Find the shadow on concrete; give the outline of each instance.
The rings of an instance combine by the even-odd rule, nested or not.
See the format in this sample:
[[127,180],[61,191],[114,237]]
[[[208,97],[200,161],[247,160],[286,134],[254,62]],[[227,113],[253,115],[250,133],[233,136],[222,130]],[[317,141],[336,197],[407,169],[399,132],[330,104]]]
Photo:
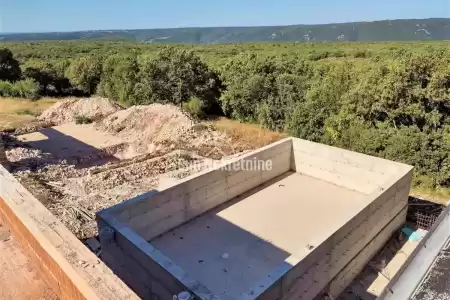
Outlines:
[[[238,299],[241,294],[263,291],[279,278],[271,278],[273,271],[280,268],[287,270],[293,267],[286,261],[291,254],[259,236],[215,214],[238,202],[268,185],[273,184],[271,181],[222,205],[171,230],[149,241],[150,245],[160,251],[163,255],[182,269],[192,278],[198,281],[219,297],[226,299]],[[146,273],[150,275],[142,261],[142,254],[131,253],[126,247],[122,247],[120,243],[114,243],[115,245],[102,248],[101,259],[128,285],[143,299],[151,299],[151,283],[146,280],[150,277],[142,275]],[[157,282],[170,292],[170,287],[166,287],[167,282]],[[266,288],[261,284],[273,281]],[[267,223],[268,228],[275,225]],[[280,180],[284,176],[280,177],[273,182]]]
[[[340,300],[374,300],[378,298],[378,294],[384,289],[384,285],[388,283],[394,276],[396,271],[402,264],[392,263],[396,260],[402,261],[407,259],[407,255],[401,251],[407,242],[408,244],[408,238],[400,231],[403,227],[394,233],[394,234],[385,245],[371,260],[365,267],[363,270],[337,299]],[[415,225],[409,223],[404,225],[414,230],[417,230],[410,227]]]
[[50,164],[58,163],[61,160],[66,160],[69,164],[73,164],[78,168],[84,168],[103,165],[109,162],[118,161],[118,159],[105,151],[104,149],[99,149],[83,142],[71,136],[64,134],[53,128],[43,128],[38,133],[46,137],[45,139],[23,142],[23,144],[34,149],[39,149],[46,153],[51,154],[47,156],[24,159],[14,163],[13,166],[26,166],[33,170],[38,170]]
[[346,290],[340,296],[339,300],[373,300],[377,299],[377,293],[381,292],[380,288],[384,288],[384,284],[391,280],[427,232],[433,225],[442,211],[444,206],[422,199],[410,196],[408,210],[407,221],[391,238],[386,244],[374,257],[371,261]]

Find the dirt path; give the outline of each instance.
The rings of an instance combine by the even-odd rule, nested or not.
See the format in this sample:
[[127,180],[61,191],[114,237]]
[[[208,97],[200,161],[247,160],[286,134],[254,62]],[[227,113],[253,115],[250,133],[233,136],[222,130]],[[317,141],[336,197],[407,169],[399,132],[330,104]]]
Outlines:
[[51,288],[43,279],[31,263],[18,244],[10,234],[8,229],[0,224],[0,299],[5,300],[57,300],[58,298]]

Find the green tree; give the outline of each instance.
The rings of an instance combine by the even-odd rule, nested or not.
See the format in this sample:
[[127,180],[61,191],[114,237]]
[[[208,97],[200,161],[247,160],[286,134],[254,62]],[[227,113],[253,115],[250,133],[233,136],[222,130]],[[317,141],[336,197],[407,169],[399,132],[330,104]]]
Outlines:
[[70,65],[70,66],[66,72],[67,77],[74,86],[88,94],[92,94],[96,92],[97,87],[100,81],[102,70],[102,63],[100,59],[96,56],[85,56],[75,59]]
[[153,58],[144,59],[141,66],[135,91],[135,103],[150,103],[155,102],[179,104],[189,101],[192,97],[196,97],[202,100],[205,105],[205,109],[209,109],[217,105],[217,99],[220,95],[220,82],[217,75],[209,69],[207,65],[192,51],[170,47],[161,51]]
[[135,104],[133,96],[134,90],[136,83],[136,79],[138,72],[137,56],[133,54],[127,53],[125,54],[115,54],[108,57],[103,64],[101,80],[98,86],[98,93],[110,99],[118,101],[124,104]]
[[13,54],[9,49],[5,48],[0,48],[0,80],[6,81],[10,81],[12,82],[20,79],[21,75],[20,63],[14,58]]

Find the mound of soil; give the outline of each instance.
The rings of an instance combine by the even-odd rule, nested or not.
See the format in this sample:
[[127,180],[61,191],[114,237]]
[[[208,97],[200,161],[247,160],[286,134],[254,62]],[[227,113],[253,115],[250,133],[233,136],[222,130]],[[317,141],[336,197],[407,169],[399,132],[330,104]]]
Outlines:
[[176,106],[159,104],[152,104],[144,106],[133,106],[128,109],[119,111],[108,116],[94,125],[97,130],[113,134],[132,146],[134,151],[142,153],[153,152],[148,149],[167,141],[177,141],[186,136],[186,135],[195,124],[193,120]]
[[43,112],[38,118],[39,121],[43,121],[55,125],[59,125],[67,123],[75,122],[77,116],[82,116],[94,120],[99,120],[122,109],[120,106],[105,98],[97,97],[93,97],[91,98],[74,99],[59,102]]

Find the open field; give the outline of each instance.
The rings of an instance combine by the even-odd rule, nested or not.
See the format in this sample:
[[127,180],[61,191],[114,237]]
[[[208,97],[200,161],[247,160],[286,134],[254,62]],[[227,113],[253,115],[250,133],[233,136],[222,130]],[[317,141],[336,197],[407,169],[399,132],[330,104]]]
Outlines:
[[49,98],[44,98],[37,101],[32,101],[28,99],[14,98],[0,97],[0,131],[5,130],[11,130],[26,124],[32,121],[43,111],[58,101],[61,99]]

